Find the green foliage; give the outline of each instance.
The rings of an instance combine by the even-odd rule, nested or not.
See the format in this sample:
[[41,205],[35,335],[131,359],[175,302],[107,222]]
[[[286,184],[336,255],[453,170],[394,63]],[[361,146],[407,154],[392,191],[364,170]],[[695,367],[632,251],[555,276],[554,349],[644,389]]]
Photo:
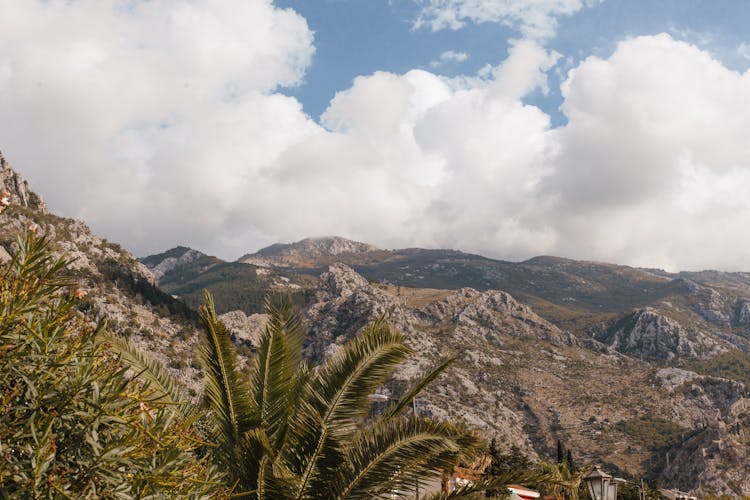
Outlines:
[[[517,445],[512,445],[506,453],[498,449],[496,440],[493,437],[488,451],[490,459],[490,463],[485,471],[485,475],[489,478],[497,478],[512,473],[528,473],[534,468],[534,464],[522,451]],[[505,489],[491,489],[487,491],[487,497],[493,497],[502,493]]]
[[232,262],[225,262],[213,257],[203,256],[197,260],[169,272],[159,280],[159,287],[169,293],[178,295],[189,306],[197,309],[203,301],[203,291],[207,289],[216,299],[220,306],[219,313],[235,310],[241,310],[249,314],[263,311],[264,298],[269,290],[269,282],[256,274],[255,267],[247,264]]
[[197,445],[189,420],[180,418],[151,385],[133,381],[126,375],[126,370],[104,345],[94,341],[102,332],[102,324],[96,325],[78,311],[73,284],[62,276],[68,262],[51,257],[49,241],[29,234],[19,245],[20,249],[11,262],[0,267],[0,450],[0,497],[80,498],[205,497],[217,489],[214,469],[191,452]]
[[585,486],[583,482],[583,477],[587,471],[575,471],[570,469],[566,461],[556,463],[541,462],[538,466],[539,471],[546,476],[545,480],[534,485],[539,490],[542,497],[551,496],[559,500],[577,500],[582,497],[585,497]]
[[[369,397],[411,353],[402,335],[392,331],[381,317],[321,367],[312,370],[301,357],[304,329],[289,297],[267,302],[266,309],[271,318],[260,339],[257,355],[251,362],[249,382],[238,377],[235,355],[226,330],[216,316],[209,294],[201,313],[206,333],[203,358],[207,383],[206,394],[215,442],[214,459],[227,470],[235,493],[253,498],[374,498],[394,491],[409,492],[414,490],[417,478],[438,477],[441,469],[452,469],[460,458],[478,451],[479,441],[474,434],[456,425],[403,415],[400,411],[418,391],[412,391],[391,410],[373,420],[367,420],[370,403]],[[424,378],[432,380],[437,375],[430,371]],[[414,387],[426,385],[418,381]]]

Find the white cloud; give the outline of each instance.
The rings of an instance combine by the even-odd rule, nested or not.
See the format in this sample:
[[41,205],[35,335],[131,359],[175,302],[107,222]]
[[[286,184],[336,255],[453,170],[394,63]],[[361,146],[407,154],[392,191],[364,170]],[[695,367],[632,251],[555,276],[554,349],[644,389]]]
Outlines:
[[737,47],[737,53],[742,57],[750,60],[750,43],[744,42]]
[[750,125],[750,73],[732,72],[699,48],[663,35],[631,39],[621,43],[610,59],[589,58],[571,73],[563,89],[569,125],[557,132],[562,154],[557,158],[554,172],[543,181],[541,192],[557,200],[556,217],[552,219],[560,238],[556,251],[579,255],[585,240],[592,257],[639,264],[679,268],[729,267],[750,269],[750,237],[741,229],[750,215],[750,201],[745,194],[750,185],[750,151],[746,135]]
[[535,39],[545,39],[553,36],[557,27],[557,18],[575,13],[588,3],[584,0],[416,0],[423,5],[415,23],[415,28],[428,27],[434,31],[445,29],[461,29],[467,22],[480,23],[491,22],[506,25],[521,32],[524,37]]
[[506,259],[551,254],[674,268],[750,268],[750,237],[744,227],[750,216],[750,146],[750,74],[731,71],[701,49],[663,35],[625,40],[608,59],[589,57],[570,72],[563,89],[567,126],[552,129],[548,114],[522,101],[527,94],[547,87],[546,76],[560,56],[529,41],[516,42],[503,62],[463,78],[450,79],[422,70],[361,76],[332,100],[319,125],[307,117],[296,100],[276,93],[278,86],[300,83],[313,53],[312,34],[300,16],[261,0],[162,0],[123,4],[116,0],[35,2],[0,0],[0,59],[0,135],[4,152],[58,211],[90,221],[96,230],[142,254],[182,243],[231,258],[273,241],[288,241],[312,235],[339,234],[388,247],[425,246],[460,248]]
[[468,53],[462,52],[458,52],[450,50],[442,53],[440,55],[437,59],[433,60],[429,63],[430,67],[434,68],[438,68],[446,63],[458,63],[465,62],[469,57]]
[[303,114],[297,100],[273,93],[276,87],[300,83],[313,54],[313,37],[304,19],[292,11],[275,8],[269,0],[155,0],[148,2],[123,2],[119,0],[50,1],[0,0],[0,133],[4,150],[59,211],[86,219],[110,237],[126,242],[138,251],[151,250],[186,239],[206,247],[219,234],[228,233],[242,210],[243,199],[252,195],[254,176],[291,145],[320,128]]

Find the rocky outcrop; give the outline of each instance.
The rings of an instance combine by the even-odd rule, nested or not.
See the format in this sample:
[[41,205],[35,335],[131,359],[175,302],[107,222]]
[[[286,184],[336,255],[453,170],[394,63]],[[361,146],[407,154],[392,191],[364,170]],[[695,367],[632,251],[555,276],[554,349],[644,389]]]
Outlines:
[[47,213],[47,208],[44,202],[40,196],[29,188],[28,182],[12,169],[0,152],[0,194],[7,190],[8,196],[8,203],[15,205],[32,209],[43,213]]
[[638,310],[616,322],[599,337],[604,342],[612,349],[630,355],[656,361],[669,361],[679,358],[702,356],[716,351],[719,347],[718,342],[701,332],[687,332],[680,323],[650,308]]
[[256,314],[246,315],[243,311],[237,310],[221,314],[219,317],[230,332],[235,343],[240,344],[244,344],[252,348],[257,348],[260,335],[268,320],[268,315],[264,314]]
[[163,276],[169,272],[182,267],[198,260],[206,254],[192,249],[187,249],[183,254],[177,257],[168,257],[163,260],[154,266],[148,266],[156,281],[160,280]]
[[[689,428],[693,430],[683,435],[680,443],[663,451],[671,457],[669,462],[664,464],[662,479],[670,484],[680,484],[681,488],[702,496],[710,493],[716,495],[741,496],[750,490],[750,480],[744,468],[738,465],[750,463],[750,449],[746,446],[750,435],[750,401],[747,387],[743,384],[720,378],[693,375],[671,391],[678,417],[697,419]],[[726,464],[735,464],[729,468]]]
[[741,299],[736,302],[734,314],[734,319],[733,324],[736,326],[743,327],[746,329],[750,329],[750,301],[745,299]]

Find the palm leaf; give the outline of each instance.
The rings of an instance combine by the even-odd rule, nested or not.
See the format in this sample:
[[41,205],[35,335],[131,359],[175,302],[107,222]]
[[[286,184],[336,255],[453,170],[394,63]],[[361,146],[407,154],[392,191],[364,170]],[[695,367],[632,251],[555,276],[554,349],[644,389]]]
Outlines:
[[175,405],[184,416],[193,411],[196,406],[189,404],[190,398],[185,390],[166,368],[162,363],[137,347],[133,342],[118,335],[108,332],[103,332],[98,337],[99,342],[105,343],[129,366],[136,372],[138,378],[145,382],[160,395],[160,398]]
[[398,401],[387,408],[385,412],[386,416],[395,416],[401,413],[407,406],[413,402],[416,396],[420,393],[431,383],[436,379],[452,364],[457,360],[458,356],[454,355],[444,359],[437,365],[415,381],[402,397]]
[[320,371],[314,385],[324,422],[329,427],[347,429],[367,414],[370,406],[369,396],[394,372],[396,367],[410,355],[411,351],[406,345],[402,334],[392,331],[385,321],[385,317],[381,316],[372,323],[359,335],[347,343],[342,351],[327,362]]
[[200,309],[200,316],[204,329],[205,335],[201,350],[201,354],[205,378],[205,395],[219,439],[219,461],[231,471],[236,471],[237,462],[242,456],[241,445],[243,435],[256,424],[248,396],[248,389],[238,372],[235,352],[228,332],[223,324],[217,317],[211,295],[206,291],[204,295],[204,304]]
[[356,337],[347,343],[342,351],[329,360],[316,374],[311,385],[311,409],[317,411],[320,424],[315,427],[309,428],[309,432],[298,434],[294,444],[298,450],[297,463],[302,465],[300,486],[297,498],[308,496],[311,491],[317,491],[339,468],[343,459],[342,453],[343,443],[356,429],[357,425],[367,413],[370,406],[369,397],[411,352],[404,342],[404,338],[401,334],[391,331],[382,315]]
[[297,378],[302,362],[302,347],[304,336],[301,321],[293,306],[289,295],[266,300],[265,309],[270,318],[258,342],[257,356],[251,361],[250,372],[251,402],[254,412],[258,417],[260,426],[264,428],[275,448],[279,447],[286,433],[288,418],[293,410],[301,381]]
[[415,490],[417,480],[439,475],[439,468],[450,468],[454,465],[461,450],[457,428],[448,424],[417,418],[397,418],[383,417],[359,433],[346,451],[346,467],[340,468],[333,483],[336,489],[336,498],[371,498],[396,490],[402,493]]

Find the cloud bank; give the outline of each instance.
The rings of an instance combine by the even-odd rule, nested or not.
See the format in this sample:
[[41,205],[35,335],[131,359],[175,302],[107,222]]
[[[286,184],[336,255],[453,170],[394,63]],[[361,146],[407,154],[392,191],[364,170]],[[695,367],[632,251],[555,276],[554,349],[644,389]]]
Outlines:
[[609,58],[586,58],[569,73],[563,85],[565,127],[551,128],[549,115],[524,101],[525,95],[548,88],[546,76],[560,56],[529,40],[517,42],[501,62],[474,75],[450,79],[422,70],[361,76],[334,97],[319,124],[305,115],[298,100],[277,93],[280,87],[301,84],[314,52],[313,36],[304,19],[265,0],[153,0],[147,3],[106,0],[50,1],[0,0],[0,47],[0,142],[7,156],[59,212],[87,220],[98,231],[144,255],[181,243],[231,258],[274,241],[289,241],[312,235],[336,234],[388,247],[421,246],[458,248],[501,258],[520,259],[549,254],[675,269],[717,268],[750,270],[750,236],[744,228],[750,214],[750,140],[750,73],[733,72],[699,48],[664,35],[624,39]]

